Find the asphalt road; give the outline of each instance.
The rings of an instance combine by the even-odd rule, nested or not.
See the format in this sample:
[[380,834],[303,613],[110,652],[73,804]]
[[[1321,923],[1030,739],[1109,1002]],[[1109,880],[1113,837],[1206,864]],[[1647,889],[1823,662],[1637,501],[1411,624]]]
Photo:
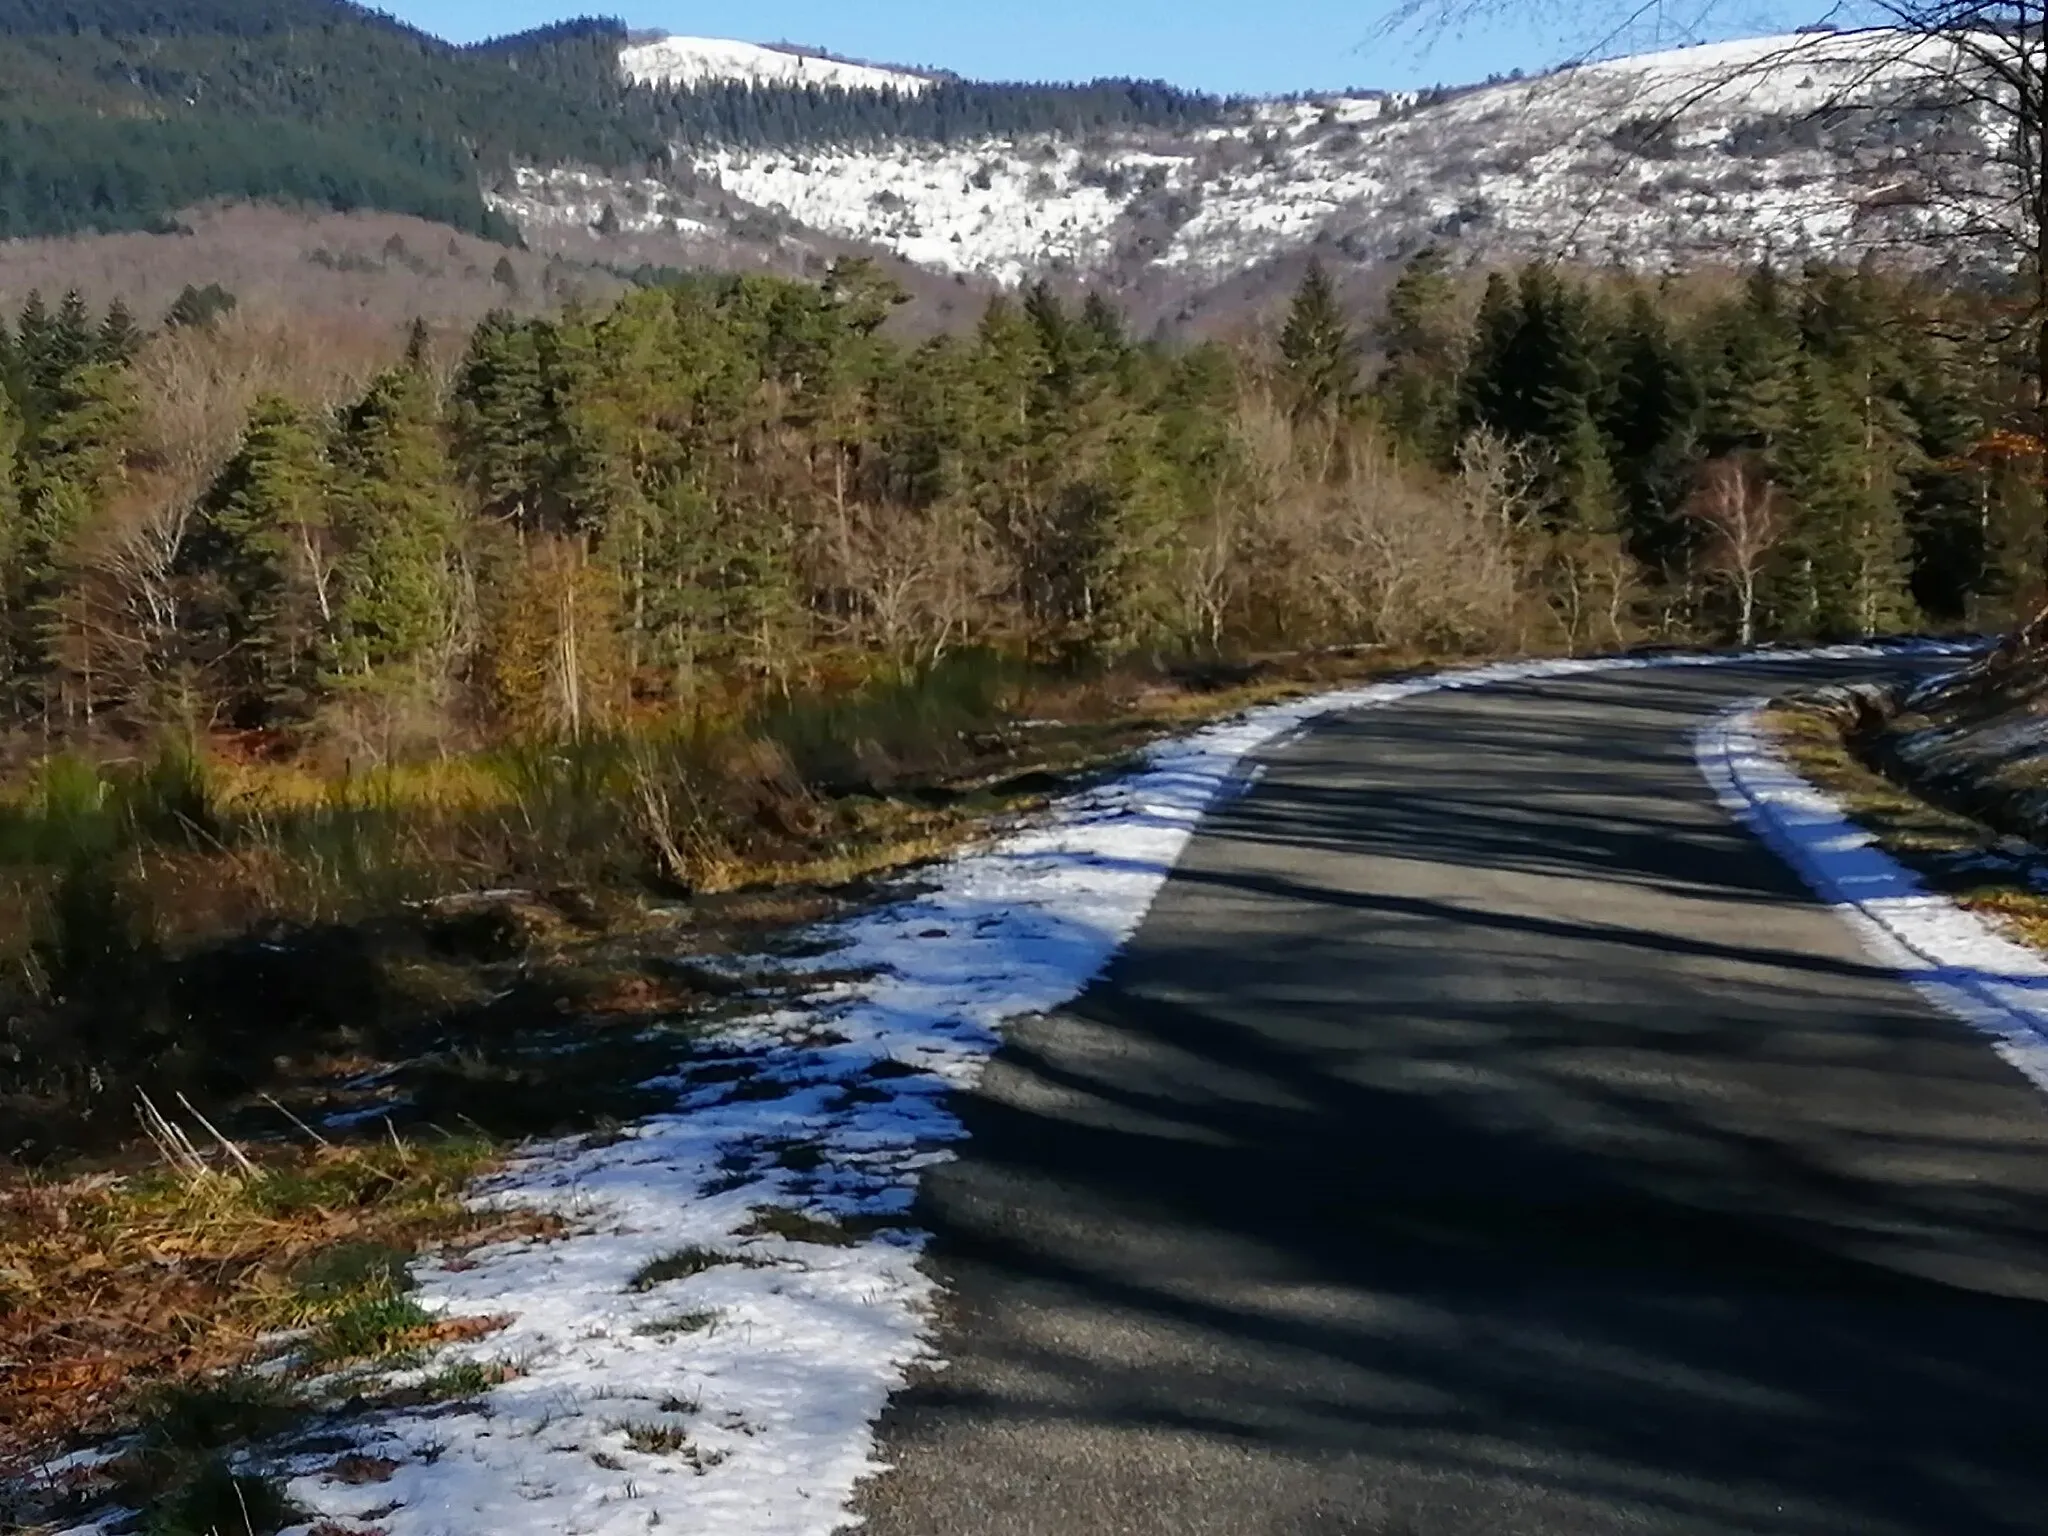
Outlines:
[[898,1466],[865,1493],[869,1536],[1363,1536],[1546,1536],[1550,1533],[2043,1533],[2048,1523],[2048,1104],[1972,1035],[1867,961],[1847,931],[1717,807],[1692,765],[1692,730],[1725,701],[1782,687],[1787,669],[1636,673],[1435,696],[1329,723],[1273,755],[1263,781],[1212,817],[1111,974],[1066,1012],[1021,1026],[962,1109],[972,1133],[961,1160],[929,1176],[923,1200],[953,1301],[940,1341],[952,1365],[903,1393],[883,1423],[883,1455]]

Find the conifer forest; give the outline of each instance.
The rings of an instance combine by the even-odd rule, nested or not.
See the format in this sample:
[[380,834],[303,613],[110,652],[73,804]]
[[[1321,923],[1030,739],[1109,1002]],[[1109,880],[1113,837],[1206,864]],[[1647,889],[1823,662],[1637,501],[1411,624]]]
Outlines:
[[1475,274],[1422,255],[1371,310],[1350,308],[1313,264],[1284,312],[1224,343],[1134,338],[1111,301],[1038,287],[995,299],[964,333],[899,338],[896,287],[871,264],[846,259],[819,282],[706,275],[633,290],[610,307],[488,318],[467,335],[311,336],[196,288],[157,318],[35,296],[7,324],[0,412],[1,870],[7,930],[0,1133],[67,1139],[140,1080],[232,1093],[266,1082],[277,1039],[358,1038],[317,1000],[249,1014],[281,981],[222,982],[218,946],[252,932],[316,934],[447,893],[516,883],[729,890],[800,868],[830,881],[935,845],[929,786],[1033,757],[1018,721],[1128,721],[1148,678],[1189,686],[1337,652],[1382,667],[1476,656],[1993,628],[2032,608],[2042,559],[2039,470],[2020,335],[2001,296],[1868,269],[1707,273],[1666,282],[1541,265]]
[[607,727],[735,688],[787,689],[824,669],[927,668],[970,650],[1058,666],[1337,645],[1444,654],[1672,642],[1831,638],[2003,621],[2030,593],[2040,561],[2036,464],[1996,302],[1871,270],[1750,273],[1666,284],[1532,266],[1473,281],[1424,256],[1405,269],[1378,316],[1348,317],[1314,266],[1272,334],[1188,346],[1133,340],[1108,301],[1065,302],[1044,286],[992,302],[972,333],[905,344],[885,327],[896,293],[868,267],[848,261],[822,283],[711,277],[635,292],[607,312],[487,321],[441,348],[425,333],[345,399],[254,394],[211,464],[154,435],[148,394],[168,353],[232,367],[233,320],[193,293],[153,335],[128,314],[33,298],[6,335],[0,526],[7,546],[3,692],[16,749],[143,739],[167,727],[255,733],[297,749],[345,736],[366,759]]

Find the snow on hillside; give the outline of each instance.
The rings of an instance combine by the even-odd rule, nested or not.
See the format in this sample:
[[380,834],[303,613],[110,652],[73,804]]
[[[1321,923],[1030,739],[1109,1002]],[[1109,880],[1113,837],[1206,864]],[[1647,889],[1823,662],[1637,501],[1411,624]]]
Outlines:
[[[1946,61],[1946,43],[1903,46],[1896,34],[1780,35],[1635,56],[1447,94],[1346,96],[1260,104],[1227,123],[1178,134],[1156,130],[968,143],[763,148],[678,146],[689,175],[737,200],[838,238],[878,245],[925,266],[1013,283],[1043,272],[1162,269],[1192,283],[1211,283],[1312,244],[1332,255],[1366,263],[1398,258],[1429,242],[1459,245],[1476,256],[1531,255],[1654,266],[1704,253],[1738,259],[1854,255],[1916,241],[1957,219],[1954,176],[1934,190],[1934,160],[1962,176],[1982,175],[1982,136],[1913,99]],[[576,219],[595,201],[590,186],[563,187],[563,208],[541,183],[524,184],[504,209],[529,228]],[[673,38],[626,52],[670,47],[675,69],[708,67],[714,45]],[[661,216],[643,195],[644,214],[617,210],[627,229],[658,231]],[[749,49],[781,71],[826,68],[825,62]],[[1873,104],[1863,116],[1819,111],[1848,101]]]
[[[1112,255],[1112,236],[1128,204],[1118,182],[1074,145],[1042,139],[1023,143],[992,140],[964,147],[908,146],[883,154],[846,151],[760,153],[721,150],[698,160],[696,168],[744,201],[785,212],[806,226],[886,246],[908,260],[943,270],[976,273],[1014,284],[1047,267],[1091,269]],[[1130,150],[1116,157],[1117,177],[1141,176],[1151,167],[1173,167],[1177,157]]]
[[1852,253],[1917,235],[1936,214],[1902,191],[1912,180],[1914,143],[1880,132],[1829,133],[1818,112],[1848,100],[1894,104],[1937,68],[1936,44],[1904,51],[1889,37],[1818,35],[1767,38],[1638,56],[1469,91],[1435,104],[1385,113],[1360,132],[1299,129],[1283,149],[1201,187],[1201,209],[1178,230],[1164,263],[1212,275],[1322,236],[1363,257],[1391,256],[1425,238],[1457,238],[1525,253],[1643,263],[1704,252],[1741,256]]
[[692,37],[670,36],[624,47],[619,54],[620,69],[631,82],[681,88],[708,82],[730,81],[761,85],[795,86],[812,85],[850,89],[890,90],[913,95],[930,85],[929,78],[914,73],[846,62],[736,41]]

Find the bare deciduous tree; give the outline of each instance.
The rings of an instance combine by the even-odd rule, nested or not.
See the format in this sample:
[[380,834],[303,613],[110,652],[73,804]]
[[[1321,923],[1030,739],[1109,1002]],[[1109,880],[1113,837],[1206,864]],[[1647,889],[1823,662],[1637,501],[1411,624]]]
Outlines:
[[1739,642],[1746,646],[1754,641],[1758,582],[1768,556],[1785,532],[1782,499],[1757,465],[1736,457],[1721,457],[1702,465],[1694,491],[1683,507],[1685,515],[1702,526],[1708,536],[1703,556],[1705,568],[1727,582],[1736,598]]

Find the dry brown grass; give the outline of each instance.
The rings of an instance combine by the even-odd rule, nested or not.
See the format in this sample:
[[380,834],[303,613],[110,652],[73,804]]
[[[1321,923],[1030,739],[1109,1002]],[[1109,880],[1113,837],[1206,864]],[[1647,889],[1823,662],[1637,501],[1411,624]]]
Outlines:
[[549,1222],[529,1215],[470,1212],[460,1202],[462,1188],[494,1158],[482,1142],[399,1143],[260,1154],[245,1168],[219,1156],[203,1168],[100,1174],[58,1182],[24,1181],[0,1191],[0,1420],[0,1475],[15,1473],[58,1444],[130,1422],[150,1393],[249,1363],[268,1351],[264,1336],[280,1328],[312,1329],[307,1349],[332,1362],[357,1352],[352,1340],[381,1337],[392,1348],[414,1347],[481,1332],[489,1320],[433,1320],[401,1309],[403,1261],[426,1247],[455,1249],[503,1237],[549,1231]]
[[[0,245],[0,309],[11,314],[33,289],[50,298],[75,288],[98,308],[119,297],[147,324],[154,326],[184,286],[217,283],[238,297],[241,309],[298,314],[320,325],[339,321],[378,335],[396,332],[416,316],[438,323],[470,324],[496,306],[531,312],[558,302],[560,282],[573,283],[594,303],[625,290],[624,282],[582,262],[552,263],[546,254],[511,249],[421,218],[373,212],[348,213],[245,204],[192,209],[180,216],[181,233],[94,234],[10,241]],[[492,279],[500,258],[512,266],[518,285],[509,290]]]

